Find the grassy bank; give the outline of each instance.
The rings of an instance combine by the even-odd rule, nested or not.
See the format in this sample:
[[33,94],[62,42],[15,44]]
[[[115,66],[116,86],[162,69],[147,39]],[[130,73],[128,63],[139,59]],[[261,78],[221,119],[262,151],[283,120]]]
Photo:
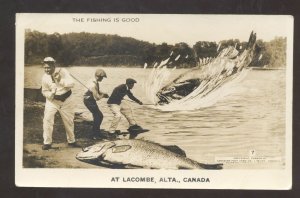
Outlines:
[[[82,149],[78,148],[70,148],[67,144],[66,135],[63,123],[58,112],[56,115],[53,133],[53,147],[56,147],[56,149],[52,149],[45,151],[41,149],[43,142],[43,126],[42,128],[43,121],[44,107],[44,103],[30,101],[32,100],[25,99],[24,104],[24,114],[23,137],[23,167],[26,168],[84,168],[96,167],[91,165],[78,161],[75,157],[77,153]],[[74,131],[77,142],[84,147],[91,145],[96,143],[96,141],[90,139],[91,132],[92,128],[92,122],[83,120],[76,116],[75,121],[75,129]]]

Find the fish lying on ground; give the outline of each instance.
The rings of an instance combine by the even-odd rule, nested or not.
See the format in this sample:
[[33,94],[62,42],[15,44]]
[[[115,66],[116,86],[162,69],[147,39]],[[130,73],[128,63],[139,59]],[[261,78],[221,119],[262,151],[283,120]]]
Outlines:
[[236,77],[238,73],[239,73],[252,62],[252,59],[257,52],[256,51],[260,48],[256,48],[256,34],[252,32],[251,33],[249,40],[245,49],[241,54],[232,46],[227,47],[220,52],[216,58],[210,60],[204,65],[196,67],[182,74],[172,81],[160,89],[155,95],[159,98],[157,103],[161,105],[170,103],[175,100],[180,100],[186,97],[197,89],[197,95],[205,96],[212,91],[219,87],[226,82],[227,82]]
[[106,141],[84,148],[81,152],[76,155],[76,158],[81,161],[101,166],[113,168],[135,168],[158,169],[222,169],[222,164],[207,164],[199,163],[186,157],[184,151],[176,146],[167,146],[165,147],[159,144],[147,141],[135,139],[127,140]]

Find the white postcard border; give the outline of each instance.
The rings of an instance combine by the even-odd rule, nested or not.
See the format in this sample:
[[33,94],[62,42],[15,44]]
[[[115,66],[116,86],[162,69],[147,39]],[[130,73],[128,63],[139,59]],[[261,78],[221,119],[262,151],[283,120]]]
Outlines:
[[[23,147],[23,111],[24,103],[23,99],[24,93],[24,34],[27,22],[27,18],[39,17],[41,15],[56,15],[54,14],[16,14],[16,97],[15,138],[15,181],[17,186],[36,187],[76,187],[109,188],[157,188],[212,189],[283,189],[287,190],[292,188],[292,96],[293,90],[292,86],[293,82],[293,16],[281,16],[286,17],[289,34],[287,38],[287,58],[286,81],[286,165],[284,170],[226,170],[131,170],[123,170],[115,169],[111,170],[103,169],[73,169],[24,168],[22,167]],[[113,177],[127,178],[130,177],[154,177],[156,182],[111,182]],[[208,178],[209,182],[196,183],[190,182],[184,182],[184,178],[194,178],[192,177]],[[157,181],[162,177],[175,177],[181,183],[171,182],[161,183]],[[61,15],[69,15],[67,14],[58,14]],[[70,16],[75,14],[69,14]]]

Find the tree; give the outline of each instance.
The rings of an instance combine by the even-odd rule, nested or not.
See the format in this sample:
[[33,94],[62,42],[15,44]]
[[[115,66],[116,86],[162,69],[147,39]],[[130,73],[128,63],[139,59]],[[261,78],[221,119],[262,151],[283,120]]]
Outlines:
[[266,46],[266,48],[270,55],[270,58],[268,67],[272,68],[285,67],[286,65],[286,43],[287,39],[282,37],[276,37],[276,38],[270,41]]
[[[145,62],[151,67],[156,62],[160,62],[165,59],[169,58],[168,66],[187,67],[194,67],[200,58],[216,57],[221,50],[229,46],[235,46],[240,54],[245,48],[248,42],[241,42],[237,39],[222,40],[219,45],[215,42],[205,41],[199,41],[194,44],[192,48],[186,43],[181,42],[174,45],[170,45],[164,42],[164,43],[157,45],[153,43],[142,41],[129,37],[122,37],[117,35],[113,35],[81,32],[77,33],[58,34],[60,33],[47,34],[27,29],[25,32],[25,64],[40,64],[44,57],[49,56],[53,56],[62,65],[97,65],[120,66],[126,65],[129,66],[143,66]],[[277,37],[268,43],[261,40],[257,41],[257,48],[262,56],[257,56],[253,58],[252,66],[260,66],[269,65],[269,67],[281,67],[286,65],[286,38]]]
[[195,55],[198,61],[199,58],[216,57],[218,53],[217,50],[218,46],[217,46],[216,42],[203,41],[199,41],[193,46],[194,52],[195,50]]

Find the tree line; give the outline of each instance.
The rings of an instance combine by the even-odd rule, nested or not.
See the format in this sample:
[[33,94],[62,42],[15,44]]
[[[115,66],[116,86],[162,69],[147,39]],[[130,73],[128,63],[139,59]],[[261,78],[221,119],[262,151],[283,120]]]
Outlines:
[[[65,66],[74,65],[91,66],[95,65],[110,66],[117,66],[141,67],[146,63],[151,67],[170,57],[168,64],[169,68],[174,66],[187,68],[196,66],[201,58],[216,57],[219,51],[229,46],[234,46],[241,53],[248,42],[242,42],[237,39],[222,40],[218,43],[209,41],[198,41],[191,48],[187,43],[181,42],[174,45],[170,45],[166,43],[156,44],[138,40],[130,37],[123,37],[116,35],[103,34],[80,32],[82,33],[72,33],[60,34],[58,33],[48,34],[36,31],[32,31],[28,29],[25,33],[25,65],[41,64],[44,57],[51,56],[55,58],[59,64]],[[286,38],[277,37],[269,42],[261,40],[257,40],[257,48],[259,56],[255,57],[251,64],[253,66],[262,67],[266,65],[269,67],[284,67],[286,63]]]

